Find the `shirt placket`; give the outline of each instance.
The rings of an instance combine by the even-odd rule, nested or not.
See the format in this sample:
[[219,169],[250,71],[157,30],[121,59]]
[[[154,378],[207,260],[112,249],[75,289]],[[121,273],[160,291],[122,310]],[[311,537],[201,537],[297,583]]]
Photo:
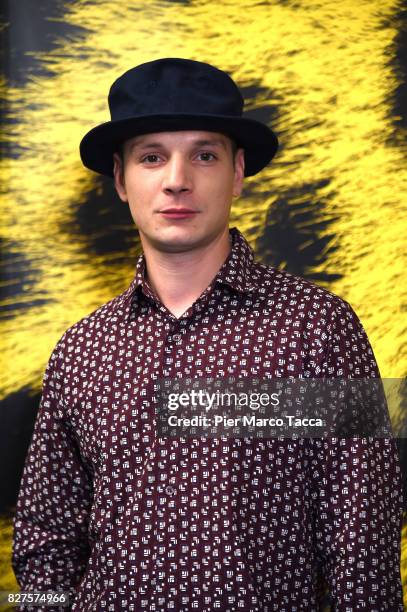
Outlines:
[[[156,521],[154,527],[152,551],[152,568],[150,578],[150,585],[152,592],[151,598],[147,605],[149,610],[162,610],[168,605],[161,593],[171,591],[171,585],[165,586],[169,572],[167,571],[172,559],[175,561],[177,538],[175,523],[177,518],[178,466],[172,457],[172,452],[178,454],[178,444],[183,444],[181,439],[156,437],[154,455],[151,459],[154,463],[155,480],[152,485],[155,489],[156,513]],[[153,374],[158,378],[167,378],[174,379],[180,376],[181,371],[178,354],[186,334],[189,319],[185,316],[180,319],[175,318],[163,305],[157,302],[158,310],[157,314],[164,322],[163,329],[165,336],[161,357],[157,371]],[[174,591],[174,600],[177,595]]]

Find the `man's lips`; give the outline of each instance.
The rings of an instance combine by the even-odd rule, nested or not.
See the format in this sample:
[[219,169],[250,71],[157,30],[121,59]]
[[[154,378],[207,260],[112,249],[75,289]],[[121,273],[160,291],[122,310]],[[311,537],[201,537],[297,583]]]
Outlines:
[[158,212],[164,216],[164,217],[173,218],[183,218],[190,217],[198,213],[198,211],[186,208],[168,208],[166,209],[161,210]]

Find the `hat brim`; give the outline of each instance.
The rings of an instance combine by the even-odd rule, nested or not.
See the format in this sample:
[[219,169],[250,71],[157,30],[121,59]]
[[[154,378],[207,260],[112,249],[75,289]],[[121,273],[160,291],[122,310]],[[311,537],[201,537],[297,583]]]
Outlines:
[[251,176],[256,174],[268,164],[274,156],[278,148],[278,140],[273,131],[264,124],[250,118],[213,115],[170,114],[172,115],[152,115],[106,122],[90,130],[83,138],[80,144],[80,154],[83,164],[88,168],[98,173],[113,177],[113,154],[124,141],[138,135],[168,131],[197,130],[220,132],[229,136],[245,151],[245,176]]

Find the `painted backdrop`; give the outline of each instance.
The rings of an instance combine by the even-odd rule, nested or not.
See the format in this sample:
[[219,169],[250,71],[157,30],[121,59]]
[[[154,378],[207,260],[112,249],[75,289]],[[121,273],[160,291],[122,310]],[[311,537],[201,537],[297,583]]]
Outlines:
[[[127,209],[114,192],[112,181],[91,173],[80,164],[78,143],[87,130],[108,118],[106,98],[109,86],[122,72],[139,63],[166,56],[184,57],[210,62],[230,72],[243,89],[249,113],[275,127],[282,146],[273,163],[259,175],[247,180],[243,196],[234,206],[231,223],[241,229],[262,260],[322,284],[351,303],[368,331],[383,377],[400,378],[406,375],[407,364],[405,324],[403,317],[406,293],[405,225],[402,211],[407,191],[406,98],[406,7],[395,0],[268,0],[114,1],[10,0],[3,3],[0,90],[2,109],[1,153],[1,239],[2,243],[0,321],[1,347],[0,387],[1,451],[1,565],[0,589],[16,588],[9,563],[11,520],[22,466],[37,409],[43,372],[52,348],[67,327],[127,287],[132,277],[140,242]],[[407,395],[401,385],[397,391],[400,401],[392,416],[398,437],[405,438],[406,424],[402,409]],[[400,443],[401,456],[406,455],[403,439]]]

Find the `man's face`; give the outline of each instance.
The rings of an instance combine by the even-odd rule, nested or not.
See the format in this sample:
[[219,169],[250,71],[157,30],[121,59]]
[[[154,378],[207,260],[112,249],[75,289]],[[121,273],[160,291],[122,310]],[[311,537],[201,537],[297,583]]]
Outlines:
[[128,202],[132,216],[138,228],[144,249],[149,246],[163,252],[184,252],[208,245],[227,231],[232,197],[240,195],[244,177],[244,156],[242,148],[238,150],[233,161],[231,140],[223,134],[204,131],[180,131],[155,133],[135,137],[126,141],[124,147],[124,169],[118,154],[114,154],[114,169],[115,185],[120,198]]

